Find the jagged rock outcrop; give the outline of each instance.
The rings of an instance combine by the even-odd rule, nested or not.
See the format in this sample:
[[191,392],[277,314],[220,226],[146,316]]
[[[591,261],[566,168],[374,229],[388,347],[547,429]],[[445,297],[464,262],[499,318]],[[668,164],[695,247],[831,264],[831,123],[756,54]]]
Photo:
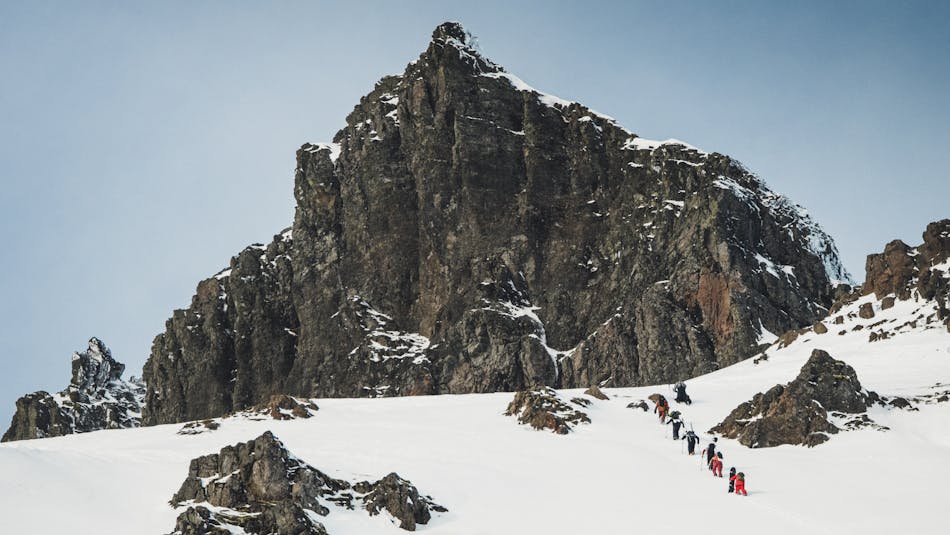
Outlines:
[[863,390],[855,372],[849,365],[833,358],[825,351],[816,348],[796,379],[786,385],[777,385],[764,393],[756,394],[751,401],[742,403],[722,422],[709,431],[731,438],[737,438],[741,444],[754,448],[770,447],[786,444],[818,445],[828,440],[830,435],[839,432],[839,427],[831,420],[837,420],[845,429],[872,424],[865,414],[869,406],[881,400],[877,394]]
[[252,406],[279,392],[299,396],[380,396],[525,390],[540,385],[568,388],[669,382],[729,365],[753,354],[763,334],[812,325],[831,303],[836,283],[848,280],[831,239],[797,206],[773,192],[736,160],[677,142],[645,140],[582,105],[537,92],[480,54],[458,23],[439,25],[427,49],[401,75],[385,77],[357,105],[330,145],[305,144],[298,152],[294,192],[297,204],[293,226],[266,246],[254,245],[233,258],[229,269],[201,283],[189,309],[176,311],[154,343],[144,374],[149,387],[145,419],[150,424],[210,418]]
[[320,517],[361,506],[372,516],[385,509],[405,530],[414,531],[417,524],[426,524],[431,518],[431,511],[447,511],[442,507],[433,503],[431,497],[421,495],[410,482],[393,473],[374,483],[363,481],[354,485],[344,480],[334,479],[293,456],[271,432],[267,432],[253,440],[224,448],[218,453],[192,459],[187,477],[170,501],[172,506],[184,508],[177,518],[174,535],[242,532],[252,534],[297,534],[328,535]]
[[[866,265],[866,283],[849,293],[841,295],[832,307],[829,317],[832,324],[837,325],[856,320],[861,322],[851,327],[852,330],[867,330],[868,342],[888,340],[898,335],[920,329],[940,329],[950,332],[950,310],[947,305],[950,300],[950,218],[928,224],[923,234],[923,244],[911,247],[898,240],[888,243],[882,253],[868,255]],[[891,309],[899,304],[912,311],[904,312],[899,322]]]
[[104,429],[136,427],[141,423],[141,414],[145,393],[144,383],[134,377],[127,381],[121,379],[125,366],[113,359],[110,351],[98,338],[91,338],[86,351],[74,353],[72,357],[72,376],[69,386],[64,390],[52,395],[43,391],[34,392],[18,399],[11,425],[2,438],[1,442],[58,436]]
[[557,391],[549,387],[545,387],[537,389],[517,392],[505,411],[505,415],[517,417],[519,423],[529,425],[536,430],[549,429],[558,434],[567,434],[576,426],[583,423],[590,423],[590,419],[586,413],[574,406],[587,407],[591,402],[583,398],[575,398],[569,402],[561,399]]
[[355,492],[362,494],[361,500],[365,509],[371,515],[377,515],[384,510],[393,518],[399,520],[399,528],[413,532],[418,524],[426,525],[431,519],[431,511],[444,512],[448,511],[443,507],[433,503],[430,496],[420,496],[417,489],[408,481],[400,477],[395,473],[391,473],[375,483],[365,481],[355,484],[353,488]]
[[939,299],[945,303],[948,289],[948,272],[950,265],[946,263],[950,257],[950,218],[928,224],[923,234],[923,244],[912,248],[898,239],[888,243],[882,253],[868,255],[866,263],[866,281],[862,288],[862,295],[874,293],[878,300],[893,293],[900,300],[909,299],[914,290],[924,299]]

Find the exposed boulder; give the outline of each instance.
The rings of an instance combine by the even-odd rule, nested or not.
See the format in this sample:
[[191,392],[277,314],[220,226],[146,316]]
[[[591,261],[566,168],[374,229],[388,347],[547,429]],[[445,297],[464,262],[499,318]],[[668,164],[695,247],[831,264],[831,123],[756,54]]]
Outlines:
[[537,92],[482,55],[458,23],[437,27],[425,51],[399,75],[384,77],[356,106],[330,144],[304,144],[297,153],[294,225],[266,245],[253,245],[235,256],[226,270],[200,283],[189,309],[175,311],[156,340],[144,372],[149,389],[145,420],[152,424],[212,418],[258,405],[279,393],[302,397],[361,397],[526,390],[540,385],[569,388],[667,383],[717,369],[754,355],[766,331],[777,333],[813,325],[831,304],[837,282],[849,280],[830,237],[798,206],[774,192],[736,160],[677,142],[645,140],[584,106]]
[[827,352],[815,349],[796,379],[786,385],[777,385],[764,393],[756,394],[751,401],[742,403],[723,421],[709,431],[731,438],[737,438],[741,444],[754,448],[769,447],[785,444],[798,444],[813,446],[823,443],[840,430],[831,420],[845,420],[842,427],[854,427],[857,423],[870,422],[864,414],[872,403],[879,401],[879,397],[874,393],[863,390],[854,370],[844,362],[833,359]]
[[645,412],[649,411],[649,407],[648,403],[644,400],[637,400],[639,401],[629,403],[625,408],[639,408]]
[[2,437],[3,442],[9,441],[49,437],[107,429],[135,427],[140,425],[145,392],[144,384],[134,377],[127,381],[121,379],[125,366],[114,360],[110,351],[98,338],[91,338],[85,351],[74,353],[72,357],[72,376],[69,386],[64,390],[52,395],[42,391],[26,395],[17,400],[15,413],[10,427]]
[[196,435],[214,431],[220,428],[220,423],[216,420],[207,419],[209,420],[197,421],[187,423],[176,433],[180,435]]
[[320,408],[311,400],[301,399],[290,396],[279,394],[271,397],[267,404],[257,409],[258,412],[267,414],[272,418],[276,420],[303,419],[311,417]]
[[585,390],[584,394],[595,398],[601,400],[609,400],[609,397],[604,393],[601,390],[598,386],[592,385],[586,390]]
[[414,531],[417,524],[427,524],[431,518],[430,511],[445,512],[445,508],[433,503],[431,497],[419,495],[418,490],[408,481],[401,478],[395,473],[391,473],[382,479],[374,483],[364,481],[354,485],[354,491],[361,494],[365,509],[372,515],[376,515],[384,510],[399,521],[399,527],[405,530]]
[[875,315],[874,310],[873,303],[863,303],[859,308],[858,314],[860,318],[867,319],[872,319]]
[[558,434],[567,434],[577,425],[591,422],[587,414],[573,407],[569,403],[564,401],[554,389],[549,386],[534,390],[521,391],[516,393],[514,399],[508,406],[505,415],[518,417],[519,424],[527,424],[537,430],[549,429]]
[[344,480],[334,479],[293,456],[270,431],[253,440],[224,448],[218,453],[192,459],[187,477],[170,501],[172,506],[184,509],[177,518],[174,535],[214,533],[285,534],[327,535],[326,529],[319,518],[330,515],[334,508],[352,509],[360,503],[372,515],[384,509],[400,522],[400,527],[412,531],[417,524],[425,524],[431,519],[431,511],[446,511],[427,496],[420,496],[416,488],[394,473],[374,483],[364,482],[354,485]]

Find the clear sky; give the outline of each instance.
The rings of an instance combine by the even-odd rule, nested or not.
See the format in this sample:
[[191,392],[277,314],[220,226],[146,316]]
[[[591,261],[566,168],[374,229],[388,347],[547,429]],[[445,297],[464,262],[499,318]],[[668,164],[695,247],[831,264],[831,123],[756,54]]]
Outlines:
[[17,396],[39,389],[57,391],[68,383],[71,353],[93,336],[101,337],[132,374],[139,375],[152,341],[173,309],[187,306],[197,282],[226,266],[230,257],[251,242],[266,241],[292,222],[294,152],[303,142],[330,140],[358,99],[384,74],[398,73],[425,48],[435,25],[457,19],[478,36],[483,53],[537,88],[606,113],[637,134],[654,139],[673,137],[740,159],[775,189],[803,205],[835,237],[847,268],[861,281],[865,256],[896,237],[916,245],[927,222],[950,216],[950,183],[947,160],[950,143],[950,2],[469,2],[190,2],[57,2],[0,0],[0,338],[0,431],[7,427]]

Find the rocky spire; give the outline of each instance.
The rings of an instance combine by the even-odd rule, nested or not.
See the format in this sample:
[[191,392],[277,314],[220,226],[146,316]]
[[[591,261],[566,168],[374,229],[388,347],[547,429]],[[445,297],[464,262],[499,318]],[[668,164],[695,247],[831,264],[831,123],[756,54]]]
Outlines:
[[111,352],[98,338],[92,337],[88,343],[88,350],[81,352],[75,352],[72,357],[72,377],[69,388],[88,393],[94,393],[104,388],[112,381],[119,380],[124,371],[125,366],[112,358]]
[[145,394],[144,384],[134,377],[127,381],[121,379],[125,366],[112,358],[111,352],[102,341],[94,337],[89,340],[87,350],[72,355],[72,378],[68,388],[53,395],[41,390],[22,397],[15,402],[17,408],[9,428],[2,438],[4,442],[8,441],[50,437],[109,428],[137,427],[141,421],[141,415]]

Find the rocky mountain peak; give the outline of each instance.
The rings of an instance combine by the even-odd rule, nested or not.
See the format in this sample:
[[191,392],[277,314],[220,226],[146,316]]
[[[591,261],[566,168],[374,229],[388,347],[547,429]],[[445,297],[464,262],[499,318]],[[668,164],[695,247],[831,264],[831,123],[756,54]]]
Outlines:
[[451,77],[451,73],[464,76],[476,76],[491,73],[504,72],[504,69],[483,55],[478,46],[478,40],[473,34],[464,29],[459,22],[447,22],[438,26],[432,33],[432,39],[426,49],[415,62],[410,63],[403,78],[407,80],[413,80],[415,76],[421,75],[427,78],[431,75],[443,76],[447,75]]
[[43,391],[27,394],[16,401],[16,410],[10,426],[1,441],[7,441],[40,438],[87,432],[101,429],[138,427],[141,422],[141,414],[145,396],[144,383],[134,377],[127,381],[121,378],[125,365],[113,359],[111,351],[100,339],[94,337],[89,340],[87,349],[72,355],[72,378],[67,388],[53,395]]
[[436,27],[432,34],[432,41],[446,41],[453,40],[457,41],[464,46],[470,46],[470,42],[473,38],[471,33],[464,29],[461,23],[456,21],[447,21]]
[[109,382],[120,379],[125,369],[125,365],[114,360],[110,351],[100,339],[94,337],[89,340],[87,350],[80,352],[75,352],[72,357],[72,378],[69,387],[88,393],[92,393],[107,386]]
[[848,279],[832,241],[802,208],[774,192],[735,159],[675,140],[655,141],[640,137],[588,107],[538,91],[478,53],[473,38],[456,22],[438,26],[425,51],[399,76],[384,77],[360,100],[330,144],[306,144],[296,153],[294,237],[237,254],[226,273],[200,283],[191,307],[175,312],[155,342],[144,373],[149,386],[146,422],[163,423],[211,418],[259,404],[279,393],[297,396],[382,396],[525,390],[538,387],[622,386],[671,381],[704,373],[750,356],[773,334],[814,324],[832,303],[835,283]]

